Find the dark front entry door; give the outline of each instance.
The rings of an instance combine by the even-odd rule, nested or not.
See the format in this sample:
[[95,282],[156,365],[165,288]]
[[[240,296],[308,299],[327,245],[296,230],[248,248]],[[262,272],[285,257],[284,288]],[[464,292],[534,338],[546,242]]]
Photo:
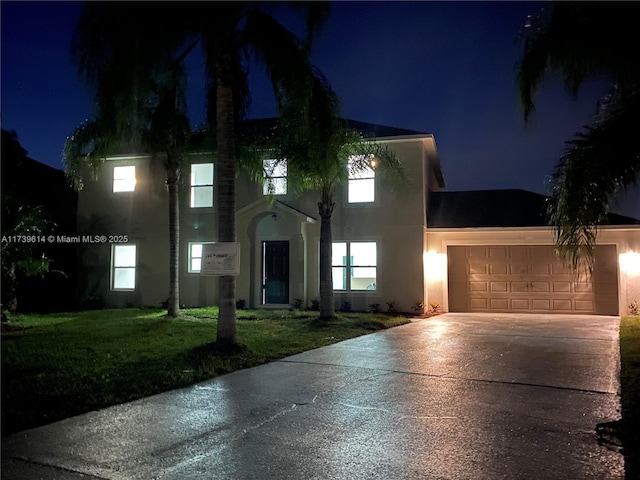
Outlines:
[[263,244],[263,304],[289,304],[289,241],[265,241]]

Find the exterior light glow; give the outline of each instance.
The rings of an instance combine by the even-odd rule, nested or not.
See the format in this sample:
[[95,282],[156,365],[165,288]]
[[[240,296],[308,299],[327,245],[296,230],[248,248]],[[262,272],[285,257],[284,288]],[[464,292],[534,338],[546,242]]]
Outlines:
[[621,270],[625,271],[629,275],[640,275],[640,253],[632,251],[630,251],[619,255],[619,262]]
[[433,251],[431,251],[424,254],[424,262],[428,279],[432,281],[440,280],[446,277],[447,269],[447,259],[446,254]]

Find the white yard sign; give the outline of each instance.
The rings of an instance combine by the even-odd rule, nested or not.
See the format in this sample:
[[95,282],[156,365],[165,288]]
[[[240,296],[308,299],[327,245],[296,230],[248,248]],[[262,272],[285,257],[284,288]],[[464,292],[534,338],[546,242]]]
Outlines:
[[240,272],[240,244],[236,242],[218,243],[204,244],[202,254],[201,275],[226,276],[237,276]]

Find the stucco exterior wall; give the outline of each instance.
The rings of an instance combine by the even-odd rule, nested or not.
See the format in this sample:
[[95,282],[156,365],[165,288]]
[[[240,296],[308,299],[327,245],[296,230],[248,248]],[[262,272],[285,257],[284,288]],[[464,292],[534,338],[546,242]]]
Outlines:
[[[163,158],[140,155],[111,158],[104,162],[95,181],[88,181],[79,198],[79,225],[81,234],[127,235],[128,243],[136,245],[136,288],[129,291],[111,290],[111,244],[84,246],[81,260],[84,277],[78,290],[85,299],[97,299],[106,307],[143,306],[159,306],[168,299],[169,255],[169,206]],[[376,176],[375,202],[362,204],[348,203],[346,184],[336,186],[334,201],[336,205],[332,221],[333,242],[375,241],[377,246],[377,291],[335,292],[336,308],[349,301],[354,310],[367,310],[371,304],[379,304],[383,312],[391,301],[400,311],[411,311],[411,307],[424,299],[425,287],[422,254],[425,241],[425,186],[429,179],[429,155],[436,155],[431,136],[393,139],[387,143],[404,164],[412,185],[397,192],[389,190],[383,179]],[[320,192],[287,193],[269,199],[263,195],[262,185],[239,173],[236,185],[236,230],[241,249],[241,272],[237,279],[237,299],[244,300],[248,307],[262,306],[262,241],[289,241],[289,304],[299,300],[306,306],[319,297],[319,247],[320,225],[317,207]],[[217,200],[214,195],[214,207],[190,208],[190,167],[184,166],[180,187],[180,303],[185,306],[216,305],[218,296],[218,278],[189,272],[189,244],[196,243],[217,241]],[[135,165],[137,182],[134,192],[113,193],[113,167]],[[187,163],[216,163],[211,155],[190,156]]]

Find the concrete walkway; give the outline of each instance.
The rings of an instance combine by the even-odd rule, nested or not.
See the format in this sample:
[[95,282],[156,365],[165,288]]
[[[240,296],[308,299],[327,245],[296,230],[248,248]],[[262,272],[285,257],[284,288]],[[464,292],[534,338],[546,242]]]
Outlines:
[[2,479],[183,479],[283,479],[380,480],[419,479],[623,479],[623,456],[598,444],[595,424],[619,418],[618,317],[485,314],[446,314],[290,357],[277,362],[219,377],[210,381],[15,434],[2,440]]

